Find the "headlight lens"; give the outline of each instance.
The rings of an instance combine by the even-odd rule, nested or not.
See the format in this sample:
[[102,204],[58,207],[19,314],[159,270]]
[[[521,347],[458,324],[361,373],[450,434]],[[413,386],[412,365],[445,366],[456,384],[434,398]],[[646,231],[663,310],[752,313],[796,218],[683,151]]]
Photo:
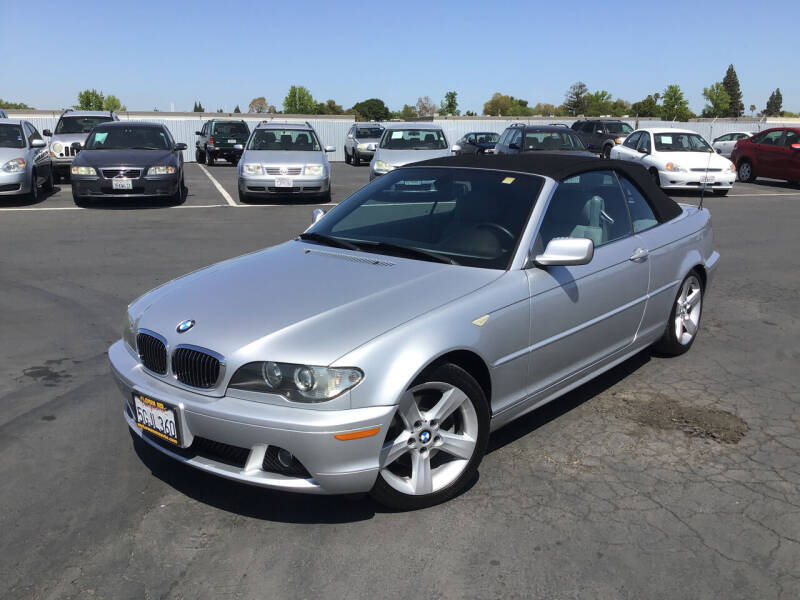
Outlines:
[[676,163],[668,162],[665,167],[667,171],[676,172],[684,172],[687,170],[682,167]]
[[58,153],[62,152],[63,148],[63,144],[59,142],[54,142],[51,147],[53,151],[53,152]]
[[737,172],[737,170],[736,165],[731,162],[729,166],[729,170],[735,173]]
[[621,144],[625,139],[625,137],[618,137],[614,139],[616,144]]
[[263,169],[261,164],[248,163],[243,165],[243,170],[244,174],[249,175],[263,175]]
[[159,165],[161,166],[153,166],[148,169],[148,175],[160,175],[175,174],[177,169],[173,166]]
[[362,150],[367,150],[368,144],[366,143],[358,143],[357,145],[357,149]]
[[305,166],[304,174],[311,176],[319,176],[323,175],[324,170],[323,165],[310,164]]
[[333,399],[357,385],[363,378],[363,372],[355,368],[333,368],[267,361],[248,363],[237,370],[230,382],[229,387],[237,389],[258,392],[277,393],[294,402],[310,403],[321,402]]
[[388,172],[394,169],[395,167],[389,163],[381,160],[375,162],[374,170],[377,172]]
[[94,176],[98,175],[93,167],[81,166],[72,166],[71,171],[72,175]]
[[134,353],[137,352],[135,325],[134,321],[127,312],[124,317],[122,337],[124,342]]
[[5,163],[2,168],[5,172],[9,172],[11,173],[24,171],[26,165],[26,161],[22,158],[15,158]]

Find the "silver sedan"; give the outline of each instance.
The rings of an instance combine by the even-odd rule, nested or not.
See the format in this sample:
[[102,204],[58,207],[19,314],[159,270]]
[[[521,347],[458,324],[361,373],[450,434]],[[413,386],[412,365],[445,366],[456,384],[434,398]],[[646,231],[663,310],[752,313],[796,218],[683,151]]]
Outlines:
[[681,354],[691,347],[698,333],[704,294],[713,279],[719,256],[713,249],[709,211],[676,204],[653,184],[644,168],[624,162],[578,157],[487,156],[438,159],[396,169],[366,186],[324,215],[318,208],[311,228],[286,243],[200,270],[151,291],[129,305],[121,338],[108,350],[112,369],[123,395],[123,415],[131,431],[171,458],[215,475],[273,489],[322,494],[368,492],[388,506],[411,510],[446,500],[464,491],[480,466],[490,432],[552,400],[653,344],[664,354]]
[[0,196],[25,196],[31,202],[38,201],[40,188],[48,192],[53,190],[53,177],[51,163],[46,144],[35,127],[26,120],[0,118]]

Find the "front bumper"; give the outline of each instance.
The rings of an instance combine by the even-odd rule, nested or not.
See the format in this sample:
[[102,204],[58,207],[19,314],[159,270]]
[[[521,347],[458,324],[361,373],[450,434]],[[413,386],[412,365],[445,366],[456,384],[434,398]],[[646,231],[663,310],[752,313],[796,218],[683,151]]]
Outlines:
[[292,181],[292,187],[276,187],[277,178],[273,176],[249,176],[239,175],[238,182],[239,189],[248,195],[255,196],[259,195],[266,196],[295,195],[326,195],[330,189],[330,176],[317,177],[309,176],[288,176]]
[[[112,372],[125,400],[123,407],[124,417],[130,429],[144,441],[174,459],[214,475],[261,487],[313,494],[334,494],[366,492],[371,489],[378,475],[380,449],[397,407],[389,406],[341,410],[320,410],[258,403],[227,396],[214,398],[172,386],[147,374],[120,339],[108,351]],[[243,449],[247,457],[242,464],[234,465],[211,456],[189,452],[156,440],[143,432],[136,424],[130,404],[134,392],[170,404],[176,411],[184,448],[193,449],[196,438]],[[287,450],[305,467],[310,477],[284,475],[264,469],[264,457],[270,445]],[[345,441],[338,440],[333,435],[371,427],[381,427],[379,433],[371,437]]]
[[25,194],[30,192],[30,182],[31,178],[27,170],[19,172],[9,173],[0,170],[0,196],[7,196],[12,195]]
[[713,181],[707,182],[703,182],[703,178],[706,177],[706,173],[692,171],[687,172],[659,171],[660,184],[663,189],[695,189],[699,190],[705,188],[706,190],[723,189],[731,189],[736,178],[736,173],[731,171],[719,171],[707,173],[708,178],[713,178]]
[[133,198],[140,197],[163,197],[176,195],[179,187],[178,174],[169,175],[150,178],[144,177],[132,180],[132,190],[114,190],[112,179],[102,177],[90,178],[78,176],[72,176],[71,181],[73,194],[79,197]]

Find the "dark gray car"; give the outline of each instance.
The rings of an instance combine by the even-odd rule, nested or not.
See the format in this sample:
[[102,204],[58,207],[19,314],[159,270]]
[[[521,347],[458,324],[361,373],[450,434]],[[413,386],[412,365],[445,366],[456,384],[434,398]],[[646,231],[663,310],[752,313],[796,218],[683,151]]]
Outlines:
[[361,165],[362,160],[369,162],[373,157],[375,152],[374,148],[379,143],[384,128],[380,125],[373,123],[356,123],[350,129],[346,137],[344,146],[345,162],[357,166]]
[[216,159],[222,158],[235,165],[236,165],[241,157],[243,150],[236,146],[242,146],[246,144],[250,134],[249,128],[245,121],[241,120],[214,119],[206,122],[200,130],[195,132],[197,136],[195,158],[198,163],[204,163],[208,166],[213,166]]
[[574,122],[571,128],[581,139],[589,151],[600,155],[604,158],[609,158],[611,149],[616,145],[621,144],[629,134],[633,132],[633,128],[623,121],[611,119],[588,119]]
[[591,156],[578,136],[568,128],[558,126],[514,124],[503,132],[494,148],[494,154],[512,154],[534,152],[569,154],[587,156]]

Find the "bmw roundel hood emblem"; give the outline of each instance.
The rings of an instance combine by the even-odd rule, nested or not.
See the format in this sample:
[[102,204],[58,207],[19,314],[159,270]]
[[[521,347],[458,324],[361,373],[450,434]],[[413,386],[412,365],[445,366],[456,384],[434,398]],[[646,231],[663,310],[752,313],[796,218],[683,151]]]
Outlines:
[[176,331],[179,333],[184,333],[192,328],[195,324],[195,320],[189,319],[180,322],[177,326]]

